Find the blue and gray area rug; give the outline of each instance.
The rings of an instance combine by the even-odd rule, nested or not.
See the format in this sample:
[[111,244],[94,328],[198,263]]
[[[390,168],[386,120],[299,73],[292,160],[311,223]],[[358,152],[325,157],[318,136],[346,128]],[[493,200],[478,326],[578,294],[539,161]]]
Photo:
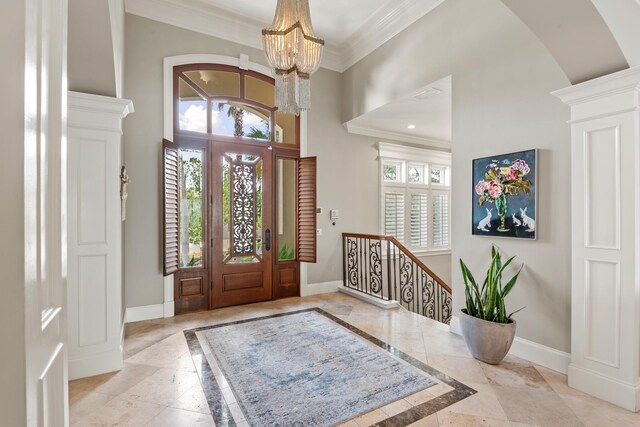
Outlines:
[[436,384],[424,372],[400,360],[384,350],[368,342],[316,311],[306,311],[205,328],[199,331],[206,340],[235,395],[249,424],[253,426],[329,426],[338,424],[417,392]]

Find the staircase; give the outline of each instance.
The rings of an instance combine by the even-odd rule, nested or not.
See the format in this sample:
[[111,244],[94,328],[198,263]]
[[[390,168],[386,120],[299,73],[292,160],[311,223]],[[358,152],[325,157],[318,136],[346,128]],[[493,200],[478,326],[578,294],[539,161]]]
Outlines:
[[410,311],[446,324],[451,320],[452,309],[451,288],[401,243],[392,236],[385,236],[350,233],[343,233],[343,279],[344,287],[384,301],[395,301],[401,306]]

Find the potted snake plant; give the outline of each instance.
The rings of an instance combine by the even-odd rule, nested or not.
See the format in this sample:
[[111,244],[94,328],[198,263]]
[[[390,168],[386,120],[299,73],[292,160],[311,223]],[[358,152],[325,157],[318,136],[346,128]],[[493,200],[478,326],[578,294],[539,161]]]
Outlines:
[[516,274],[503,286],[502,275],[506,268],[511,264],[515,257],[511,257],[503,264],[500,252],[492,245],[492,260],[483,283],[480,287],[469,269],[460,258],[460,264],[465,285],[466,308],[461,310],[460,325],[465,342],[471,353],[475,358],[489,364],[499,364],[507,354],[512,344],[516,329],[516,322],[511,317],[523,308],[507,315],[505,303],[505,298],[516,284],[519,275],[524,265],[522,265]]

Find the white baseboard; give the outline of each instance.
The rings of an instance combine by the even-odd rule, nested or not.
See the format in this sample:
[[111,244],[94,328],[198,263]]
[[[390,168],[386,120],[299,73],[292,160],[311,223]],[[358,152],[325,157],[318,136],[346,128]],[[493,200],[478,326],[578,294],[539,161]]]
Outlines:
[[164,303],[163,308],[163,317],[165,318],[174,317],[175,315],[175,305],[174,301],[169,301]]
[[[134,307],[130,307],[126,309],[125,321],[127,323],[171,317],[174,317],[174,301],[167,301],[162,304]],[[328,282],[306,285],[301,286],[301,296],[307,296],[328,293],[337,292],[339,286],[342,286],[342,281],[334,281],[332,282]]]
[[633,412],[640,410],[640,382],[633,384],[621,381],[618,379],[609,377],[583,367],[572,364],[569,367],[569,386],[584,392]]
[[329,282],[313,284],[301,285],[301,295],[302,297],[321,294],[337,292],[339,287],[343,285],[342,281],[333,281]]
[[[568,373],[571,356],[569,353],[554,349],[519,337],[515,337],[514,341],[509,353],[514,356],[522,358],[544,367],[566,375]],[[458,316],[453,316],[450,323],[450,331],[461,336],[460,321]]]
[[68,362],[68,372],[69,380],[73,380],[102,374],[117,371],[123,369],[123,354],[121,346],[119,349],[112,350],[102,353],[89,355],[83,358],[71,359]]
[[136,322],[140,321],[157,319],[165,317],[165,304],[157,304],[153,305],[134,307],[129,307],[126,309],[125,322],[128,323]]
[[383,309],[394,309],[400,307],[399,303],[396,301],[388,301],[382,300],[378,298],[370,296],[358,291],[345,287],[341,284],[338,288],[338,291],[359,299]]
[[452,316],[449,326],[452,333],[462,336],[461,330],[459,317],[455,316]]

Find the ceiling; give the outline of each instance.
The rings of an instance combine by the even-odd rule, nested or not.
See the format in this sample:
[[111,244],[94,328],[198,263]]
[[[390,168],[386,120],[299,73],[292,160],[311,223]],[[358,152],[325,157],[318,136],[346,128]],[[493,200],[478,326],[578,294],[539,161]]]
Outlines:
[[[310,0],[311,15],[316,35],[325,39],[328,45],[340,46],[353,34],[377,11],[384,8],[388,9],[395,4],[396,0],[352,0],[344,1]],[[195,0],[196,2],[232,13],[243,19],[251,19],[265,27],[272,23],[276,6],[277,0],[236,0],[232,1],[226,0]]]
[[[326,43],[321,66],[341,73],[446,0],[310,0],[311,16],[316,36],[325,39]],[[125,0],[125,12],[245,45],[262,50],[261,30],[273,21],[277,0]]]
[[[353,133],[426,145],[438,148],[450,148],[451,140],[452,106],[452,78],[448,76],[416,91],[411,95],[390,103],[350,121],[346,125],[349,132]],[[422,93],[428,94],[425,99],[417,99],[415,96]],[[415,129],[409,129],[408,125],[414,125]]]

